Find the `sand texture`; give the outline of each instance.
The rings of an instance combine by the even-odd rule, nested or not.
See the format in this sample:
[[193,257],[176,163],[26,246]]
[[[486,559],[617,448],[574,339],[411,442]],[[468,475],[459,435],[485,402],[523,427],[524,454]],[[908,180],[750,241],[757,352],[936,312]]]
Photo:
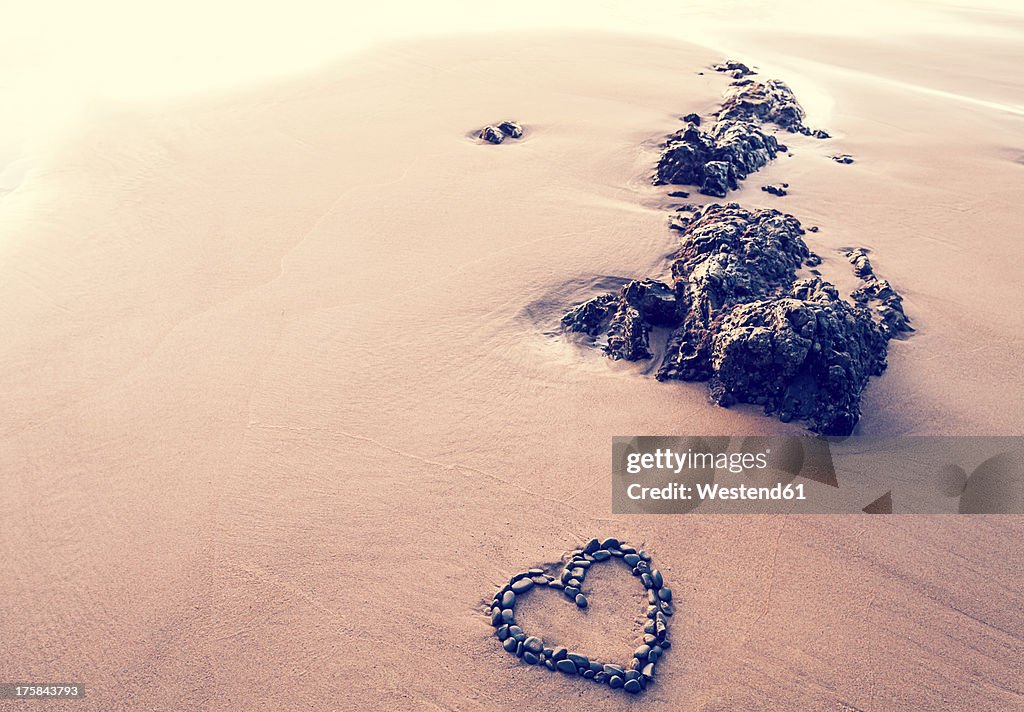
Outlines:
[[[676,238],[666,225],[672,187],[650,185],[660,142],[687,112],[707,114],[731,79],[707,68],[724,57],[715,50],[643,36],[552,33],[494,35],[387,45],[319,73],[270,86],[109,117],[35,163],[20,186],[0,200],[0,479],[0,678],[81,680],[90,693],[74,710],[620,709],[639,702],[618,691],[517,663],[493,637],[484,605],[513,572],[554,562],[592,536],[616,536],[649,548],[677,594],[671,646],[642,702],[654,709],[1006,710],[1024,707],[1023,521],[1012,517],[787,517],[611,516],[609,456],[612,435],[799,433],[751,407],[716,408],[700,383],[659,383],[645,363],[615,363],[557,333],[564,309],[608,289],[609,278],[662,275]],[[867,386],[858,433],[1017,434],[1024,419],[1020,226],[1024,155],[1020,45],[1004,47],[999,67],[983,37],[949,43],[965,61],[947,73],[941,48],[867,38],[860,43],[777,36],[750,38],[744,60],[789,83],[831,140],[786,135],[790,151],[747,179],[729,199],[788,211],[821,231],[806,236],[826,275],[847,292],[857,283],[840,247],[867,246],[874,266],[900,290],[917,333],[890,344],[888,372]],[[629,656],[646,600],[633,578],[610,567],[594,574],[586,612],[552,594],[523,604],[523,620],[594,654]],[[493,147],[475,141],[470,132],[505,118],[523,123],[525,136]],[[783,198],[759,190],[784,180],[792,186]]]

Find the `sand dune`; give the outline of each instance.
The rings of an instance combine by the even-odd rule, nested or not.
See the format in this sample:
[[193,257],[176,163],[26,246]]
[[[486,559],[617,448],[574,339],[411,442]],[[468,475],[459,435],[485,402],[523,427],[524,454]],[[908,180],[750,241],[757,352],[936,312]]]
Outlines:
[[[664,709],[1011,709],[1021,705],[1023,523],[1012,517],[611,517],[608,451],[612,435],[792,433],[800,430],[745,409],[714,409],[700,384],[659,384],[639,365],[612,363],[552,333],[563,309],[614,278],[656,275],[673,245],[663,209],[677,200],[649,184],[660,137],[677,127],[680,114],[716,107],[727,78],[706,69],[722,55],[707,48],[633,36],[552,33],[463,38],[384,46],[335,68],[258,90],[108,118],[50,156],[39,156],[19,189],[2,198],[0,382],[4,395],[0,456],[3,483],[0,678],[82,680],[90,698],[75,709],[518,709],[561,704],[612,710],[627,704],[622,693],[514,663],[491,636],[483,604],[513,571],[557,559],[593,534],[620,536],[652,548],[680,600],[671,649],[645,702]],[[753,176],[736,196],[746,205],[782,208],[821,228],[812,245],[839,286],[850,270],[837,248],[864,244],[877,268],[903,292],[918,334],[891,346],[889,372],[868,387],[861,433],[1017,433],[1023,416],[1019,308],[1021,148],[1021,85],[986,61],[946,74],[940,52],[907,66],[915,47],[884,42],[848,45],[750,38],[751,55],[809,98],[810,122],[830,129],[834,140],[790,139],[793,152]],[[528,127],[523,140],[488,147],[466,137],[473,129],[506,117]],[[622,603],[622,630],[580,633],[579,645],[632,645],[632,604]],[[576,610],[535,611],[538,623],[573,631]],[[764,194],[759,185],[784,180],[793,187],[785,199]],[[598,605],[588,618],[610,624],[614,616]],[[597,580],[611,601],[622,582]],[[840,151],[856,156],[850,167],[829,160]]]

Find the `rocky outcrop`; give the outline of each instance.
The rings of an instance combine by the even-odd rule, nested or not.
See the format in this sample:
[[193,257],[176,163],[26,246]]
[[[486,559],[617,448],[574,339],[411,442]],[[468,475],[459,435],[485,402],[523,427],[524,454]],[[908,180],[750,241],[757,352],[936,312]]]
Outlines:
[[645,280],[629,282],[617,292],[601,295],[570,310],[562,320],[565,330],[585,333],[599,341],[610,358],[630,360],[651,359],[650,338],[652,327],[670,328],[657,379],[708,381],[712,400],[723,407],[742,402],[756,404],[785,421],[802,420],[812,431],[833,435],[850,434],[860,417],[860,398],[871,376],[878,375],[886,368],[887,341],[906,326],[900,298],[886,281],[877,279],[865,255],[857,254],[855,264],[864,281],[852,303],[841,298],[835,287],[819,278],[798,279],[800,267],[821,264],[803,240],[804,230],[796,217],[773,210],[750,210],[733,203],[710,205],[695,213],[674,215],[672,226],[683,234],[670,264],[670,281]]
[[513,121],[504,121],[496,125],[490,125],[483,127],[478,133],[478,137],[482,140],[494,144],[500,144],[504,141],[506,137],[516,139],[523,137],[523,129],[521,125]]
[[868,257],[868,251],[864,248],[853,248],[844,252],[854,268],[855,275],[863,282],[851,295],[856,302],[868,308],[874,316],[883,335],[888,339],[894,338],[905,332],[914,331],[903,309],[901,296],[893,289],[888,281],[878,278]]

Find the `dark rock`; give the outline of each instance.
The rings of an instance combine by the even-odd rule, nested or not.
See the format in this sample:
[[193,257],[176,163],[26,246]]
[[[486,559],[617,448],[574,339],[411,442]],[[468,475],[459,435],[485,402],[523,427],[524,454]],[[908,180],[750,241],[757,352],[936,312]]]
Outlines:
[[519,594],[523,593],[534,586],[532,579],[521,579],[512,583],[511,588],[512,592]]
[[855,162],[854,158],[848,154],[838,154],[831,157],[833,161],[842,164],[851,164]]
[[505,137],[504,133],[497,127],[489,125],[481,129],[479,133],[479,138],[492,144],[500,144],[504,141]]
[[631,567],[634,567],[641,560],[639,556],[634,553],[629,554],[625,554],[623,557],[624,562]]
[[605,550],[600,550],[593,553],[594,561],[603,561],[607,560],[611,558],[611,553]]
[[727,72],[738,78],[744,76],[752,75],[756,73],[746,65],[740,62],[732,60],[728,60],[712,67],[716,72]]
[[554,649],[551,656],[554,661],[559,661],[566,658],[568,654],[567,648],[563,647],[559,647]]
[[653,581],[655,588],[659,588],[663,586],[664,580],[662,573],[657,569],[653,569],[651,572],[651,577]]
[[530,636],[525,639],[524,644],[525,649],[531,652],[539,655],[543,650],[543,642],[541,639],[534,636]]
[[765,165],[778,154],[778,144],[774,136],[766,133],[753,122],[727,120],[717,122],[706,132],[691,124],[669,137],[657,167],[656,184],[697,185],[703,194],[724,198],[728,191],[738,189],[738,182]]
[[819,139],[826,139],[831,138],[830,134],[824,130],[818,129],[818,130],[811,131],[809,135]]
[[556,669],[560,672],[571,675],[577,675],[577,666],[570,660],[564,659],[555,663]]
[[511,608],[515,606],[516,596],[514,592],[508,589],[502,596],[501,603],[501,608]]
[[567,657],[569,661],[573,662],[577,667],[589,669],[590,661],[588,657],[579,654],[569,653]]
[[608,679],[608,683],[610,688],[617,689],[623,686],[624,680],[622,676],[618,675],[611,675]]
[[805,261],[805,265],[809,267],[815,267],[819,266],[822,262],[821,257],[814,253],[810,253]]
[[530,651],[524,651],[522,656],[524,661],[532,665],[538,664],[541,661],[538,655]]
[[658,590],[658,596],[662,601],[667,602],[671,602],[672,598],[672,592],[670,588],[666,587],[663,587]]
[[514,613],[512,609],[503,609],[501,612],[501,619],[503,623],[509,624],[514,623]]
[[800,132],[804,129],[803,120],[805,115],[790,88],[783,82],[776,80],[769,80],[765,82],[752,82],[739,86],[732,86],[726,92],[721,109],[717,116],[719,121],[730,120],[741,120],[773,123],[791,132]]
[[521,125],[512,121],[502,121],[497,128],[506,136],[516,139],[521,138],[523,134],[523,130]]
[[788,194],[784,187],[769,184],[761,187],[761,190],[770,194],[778,196],[784,196]]
[[654,679],[655,671],[655,667],[653,662],[647,664],[643,667],[641,671],[641,675],[649,681]]
[[582,593],[575,595],[575,601],[576,605],[580,608],[587,608],[588,603],[586,597]]
[[632,694],[636,694],[640,692],[642,688],[638,680],[636,679],[630,679],[625,682],[623,688],[627,692]]
[[510,637],[505,640],[502,647],[508,652],[513,652],[517,649],[518,643],[515,639]]
[[690,113],[682,117],[681,120],[688,123],[691,123],[697,126],[701,126],[701,118],[698,114],[694,113]]
[[668,197],[685,198],[690,198],[690,193],[686,191],[672,191],[668,193]]
[[584,547],[583,552],[586,554],[592,554],[600,548],[600,543],[598,539],[594,538],[587,542],[587,543]]

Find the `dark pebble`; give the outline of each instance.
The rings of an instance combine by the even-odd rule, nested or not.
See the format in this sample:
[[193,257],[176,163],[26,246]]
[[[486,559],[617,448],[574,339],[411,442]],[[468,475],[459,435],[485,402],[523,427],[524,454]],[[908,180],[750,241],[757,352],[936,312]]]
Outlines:
[[539,638],[535,636],[529,636],[524,642],[524,648],[533,653],[539,655],[543,650],[543,641]]
[[496,630],[496,635],[500,641],[503,641],[510,637],[508,625],[502,625]]
[[672,592],[670,588],[666,587],[661,587],[658,592],[658,597],[663,601],[667,602],[671,602],[672,598]]
[[524,651],[523,656],[523,660],[532,665],[537,665],[540,661],[539,656],[530,651]]
[[603,561],[607,560],[611,558],[611,554],[606,550],[601,550],[594,552],[593,556],[595,561]]
[[517,649],[518,643],[514,638],[507,638],[503,643],[503,649],[509,652],[513,652]]
[[649,663],[644,666],[641,673],[643,677],[649,680],[653,680],[655,672],[655,668],[654,663]]
[[548,669],[553,671],[556,670],[555,663],[551,660],[549,659],[544,661],[544,664]]
[[551,656],[554,661],[559,661],[566,658],[568,654],[567,648],[563,647],[559,647],[554,649]]
[[618,548],[625,554],[633,554],[638,551],[633,547],[628,545],[622,545]]
[[570,660],[564,659],[556,662],[556,667],[558,671],[566,674],[575,675],[577,672],[576,665]]
[[523,593],[533,587],[534,583],[531,579],[527,578],[525,579],[520,579],[516,581],[511,585],[511,589],[514,593],[519,594]]
[[631,567],[635,567],[641,560],[639,556],[634,553],[629,554],[625,554],[623,557],[624,562]]
[[624,682],[623,689],[627,692],[634,694],[638,693],[642,690],[640,683],[637,679],[632,679]]
[[596,676],[595,675],[594,671],[588,669],[582,672],[582,676],[586,679],[592,679]]
[[600,542],[595,538],[589,541],[585,546],[583,550],[585,554],[592,554],[600,548]]
[[641,559],[647,562],[651,562],[651,558],[649,554],[644,550],[641,550],[637,552]]
[[515,625],[509,625],[508,630],[509,636],[521,640],[526,638],[525,633],[519,626]]
[[568,598],[574,599],[580,593],[580,589],[576,587],[571,587],[567,586],[563,592]]
[[663,576],[659,570],[655,569],[651,571],[651,577],[654,582],[656,588],[661,588],[664,583]]
[[502,618],[502,610],[499,608],[493,608],[491,615],[491,626],[496,627],[502,626],[504,622]]
[[634,657],[642,661],[647,659],[651,649],[648,645],[643,645],[634,650]]
[[567,654],[567,659],[571,661],[576,665],[581,668],[589,669],[590,663],[589,659],[585,656],[572,653]]
[[625,669],[619,665],[613,664],[607,664],[602,667],[606,673],[610,675],[617,675],[623,677],[625,676]]
[[512,609],[503,609],[501,612],[501,617],[504,623],[508,623],[510,624],[514,622],[514,614]]
[[641,574],[640,578],[643,586],[649,589],[654,585],[653,580],[650,574],[645,572]]
[[615,689],[622,687],[624,682],[624,678],[618,675],[613,675],[608,678],[608,683],[610,688]]
[[610,537],[603,540],[600,544],[600,548],[606,550],[613,548],[618,548],[620,544],[619,539]]
[[511,609],[515,604],[516,596],[514,592],[508,589],[503,595],[501,601],[501,607],[505,609]]
[[607,551],[614,557],[618,557],[620,558],[624,556],[623,552],[617,548],[611,548]]
[[576,605],[580,608],[587,608],[588,603],[586,597],[582,593],[575,595],[575,601]]

